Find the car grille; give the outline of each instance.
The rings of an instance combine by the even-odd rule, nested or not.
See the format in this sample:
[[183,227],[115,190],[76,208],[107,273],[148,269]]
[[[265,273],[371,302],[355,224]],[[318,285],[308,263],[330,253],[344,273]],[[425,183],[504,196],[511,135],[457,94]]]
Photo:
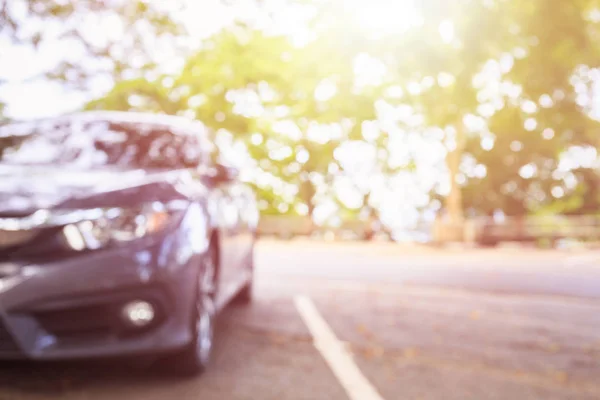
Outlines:
[[18,346],[11,335],[6,328],[3,322],[0,321],[0,354],[12,354],[20,352],[20,350]]
[[64,339],[76,336],[106,336],[112,333],[115,322],[114,313],[108,305],[95,305],[70,309],[64,309],[52,311],[37,312],[35,316],[39,324],[49,333],[61,339]]

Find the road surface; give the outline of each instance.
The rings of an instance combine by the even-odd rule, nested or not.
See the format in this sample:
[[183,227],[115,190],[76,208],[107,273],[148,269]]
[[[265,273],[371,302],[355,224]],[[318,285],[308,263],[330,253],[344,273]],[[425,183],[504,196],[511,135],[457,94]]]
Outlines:
[[407,399],[481,400],[494,399],[599,399],[600,393],[600,258],[599,254],[525,250],[436,250],[380,244],[347,243],[339,244],[304,241],[282,242],[264,241],[258,246],[256,300],[251,306],[230,307],[220,317],[216,352],[211,369],[201,377],[183,381],[165,375],[159,365],[149,368],[113,361],[42,364],[20,363],[0,363],[0,400],[7,399],[182,399],[264,400]]

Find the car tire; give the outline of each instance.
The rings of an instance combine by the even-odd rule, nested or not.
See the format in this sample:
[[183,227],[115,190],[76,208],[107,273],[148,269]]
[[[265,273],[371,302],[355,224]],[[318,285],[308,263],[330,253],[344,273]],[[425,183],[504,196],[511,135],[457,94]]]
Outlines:
[[171,371],[178,376],[187,377],[192,377],[200,374],[205,371],[210,361],[213,349],[216,309],[215,300],[217,276],[217,272],[215,252],[212,246],[210,251],[204,259],[203,271],[199,274],[198,283],[195,298],[195,303],[191,320],[192,340],[189,344],[182,349],[172,354],[167,357],[167,364]]
[[249,304],[252,302],[253,294],[253,287],[252,280],[244,286],[237,295],[235,299],[235,303],[243,305],[245,304]]

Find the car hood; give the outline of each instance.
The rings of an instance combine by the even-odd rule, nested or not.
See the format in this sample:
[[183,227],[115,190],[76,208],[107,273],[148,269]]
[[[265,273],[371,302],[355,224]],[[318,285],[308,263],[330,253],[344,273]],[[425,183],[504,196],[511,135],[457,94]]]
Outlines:
[[80,170],[51,167],[29,167],[0,165],[0,216],[10,216],[27,215],[41,209],[125,206],[147,200],[169,200],[186,196],[177,189],[177,185],[185,171],[159,171],[151,172],[140,170],[106,169],[98,170]]

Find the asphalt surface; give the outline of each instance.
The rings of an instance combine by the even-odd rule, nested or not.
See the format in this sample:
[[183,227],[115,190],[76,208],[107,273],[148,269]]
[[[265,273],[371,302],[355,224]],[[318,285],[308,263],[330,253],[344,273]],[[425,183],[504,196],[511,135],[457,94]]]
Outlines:
[[478,399],[599,399],[600,391],[600,256],[596,253],[523,250],[434,250],[386,244],[291,242],[262,241],[257,250],[257,283],[253,305],[229,307],[220,317],[215,357],[209,371],[199,378],[181,380],[168,375],[161,364],[148,367],[140,359],[139,366],[122,360],[40,364],[22,363],[0,363],[0,399],[225,399],[291,399],[349,399],[349,394],[317,348],[293,301],[298,295],[309,298],[339,340],[343,341],[359,370],[384,399]]

